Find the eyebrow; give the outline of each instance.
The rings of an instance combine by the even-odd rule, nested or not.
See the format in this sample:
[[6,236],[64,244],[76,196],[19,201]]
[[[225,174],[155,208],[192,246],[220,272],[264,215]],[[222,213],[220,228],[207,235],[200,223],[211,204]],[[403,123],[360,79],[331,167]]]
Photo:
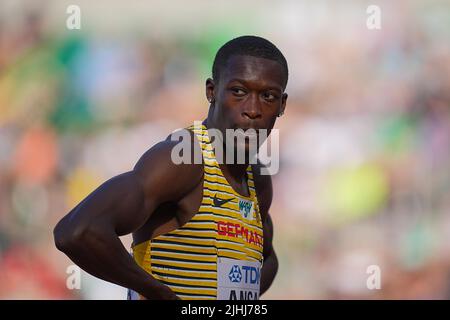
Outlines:
[[[249,82],[242,79],[236,78],[232,78],[234,79],[230,79],[227,83],[229,84],[233,82],[239,82],[245,85],[249,84],[247,83]],[[283,90],[281,86],[268,86],[264,88],[267,90],[273,90],[283,92]]]

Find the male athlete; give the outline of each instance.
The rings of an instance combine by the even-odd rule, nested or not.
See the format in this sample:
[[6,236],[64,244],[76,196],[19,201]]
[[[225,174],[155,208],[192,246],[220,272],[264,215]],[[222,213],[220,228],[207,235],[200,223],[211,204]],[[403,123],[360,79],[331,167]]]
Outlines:
[[[272,187],[270,175],[261,174],[261,164],[249,164],[249,140],[230,146],[226,138],[222,139],[224,154],[242,149],[246,151],[245,163],[235,163],[236,157],[231,157],[232,161],[218,161],[209,130],[214,129],[226,136],[226,129],[245,129],[244,138],[256,137],[248,132],[263,129],[270,133],[277,118],[283,114],[288,96],[284,91],[288,80],[288,68],[284,55],[270,42],[257,36],[243,36],[230,41],[220,48],[213,63],[212,78],[206,80],[206,96],[210,104],[207,118],[199,125],[187,128],[192,145],[190,153],[200,152],[201,162],[174,164],[172,151],[181,141],[169,137],[149,149],[139,160],[133,170],[119,175],[105,182],[68,213],[54,228],[55,245],[78,265],[90,274],[129,289],[129,299],[231,299],[244,300],[257,299],[270,287],[278,269],[278,261],[272,245],[273,227],[269,212],[272,199]],[[119,237],[131,233],[133,234],[132,256],[124,247]]]

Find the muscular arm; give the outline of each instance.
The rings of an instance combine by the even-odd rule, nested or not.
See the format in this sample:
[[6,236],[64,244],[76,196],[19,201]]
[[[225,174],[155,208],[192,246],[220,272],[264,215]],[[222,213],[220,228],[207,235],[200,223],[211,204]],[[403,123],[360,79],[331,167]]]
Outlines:
[[278,270],[278,260],[272,244],[273,238],[273,226],[269,211],[271,205],[273,194],[271,177],[267,175],[264,176],[259,174],[262,165],[259,163],[254,171],[255,183],[261,215],[263,222],[263,244],[264,242],[263,252],[264,260],[261,272],[260,295],[264,294],[270,287],[275,277]]
[[272,245],[273,233],[273,225],[269,214],[267,214],[266,220],[263,227],[264,229],[264,263],[261,271],[261,275],[260,294],[264,294],[270,287],[275,277],[278,270],[278,260],[275,252]]
[[[200,166],[192,165],[176,165],[171,162],[170,155],[172,147],[177,143],[167,140],[158,144],[144,154],[133,170],[117,176],[105,182],[66,215],[57,225],[54,230],[54,237],[56,246],[85,271],[99,278],[133,290],[150,299],[177,299],[176,295],[166,286],[156,280],[136,263],[122,244],[119,237],[130,233],[136,230],[144,224],[159,205],[165,202],[179,200],[196,185],[201,178],[202,171]],[[176,183],[167,183],[174,180]]]

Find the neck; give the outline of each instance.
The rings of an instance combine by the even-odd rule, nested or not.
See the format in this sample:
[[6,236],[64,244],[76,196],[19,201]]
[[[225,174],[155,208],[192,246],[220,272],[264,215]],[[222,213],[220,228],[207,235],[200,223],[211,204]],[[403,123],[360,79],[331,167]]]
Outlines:
[[230,176],[236,181],[240,182],[246,178],[246,172],[248,165],[246,164],[218,164],[221,168],[222,172],[224,172],[224,174],[228,174]]

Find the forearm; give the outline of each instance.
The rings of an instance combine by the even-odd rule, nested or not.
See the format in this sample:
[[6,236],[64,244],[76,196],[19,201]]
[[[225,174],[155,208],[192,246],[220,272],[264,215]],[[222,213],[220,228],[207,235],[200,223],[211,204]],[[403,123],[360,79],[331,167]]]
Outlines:
[[163,298],[172,299],[176,298],[175,294],[166,286],[155,279],[138,265],[127,251],[118,237],[114,232],[99,228],[94,231],[92,227],[90,231],[86,230],[76,239],[75,239],[61,249],[67,256],[84,270],[89,273],[99,278],[133,290],[139,293],[149,299],[159,299]]
[[265,258],[261,272],[261,276],[260,295],[264,294],[270,287],[275,277],[278,270],[278,260],[276,255],[274,251],[272,251],[272,253]]

